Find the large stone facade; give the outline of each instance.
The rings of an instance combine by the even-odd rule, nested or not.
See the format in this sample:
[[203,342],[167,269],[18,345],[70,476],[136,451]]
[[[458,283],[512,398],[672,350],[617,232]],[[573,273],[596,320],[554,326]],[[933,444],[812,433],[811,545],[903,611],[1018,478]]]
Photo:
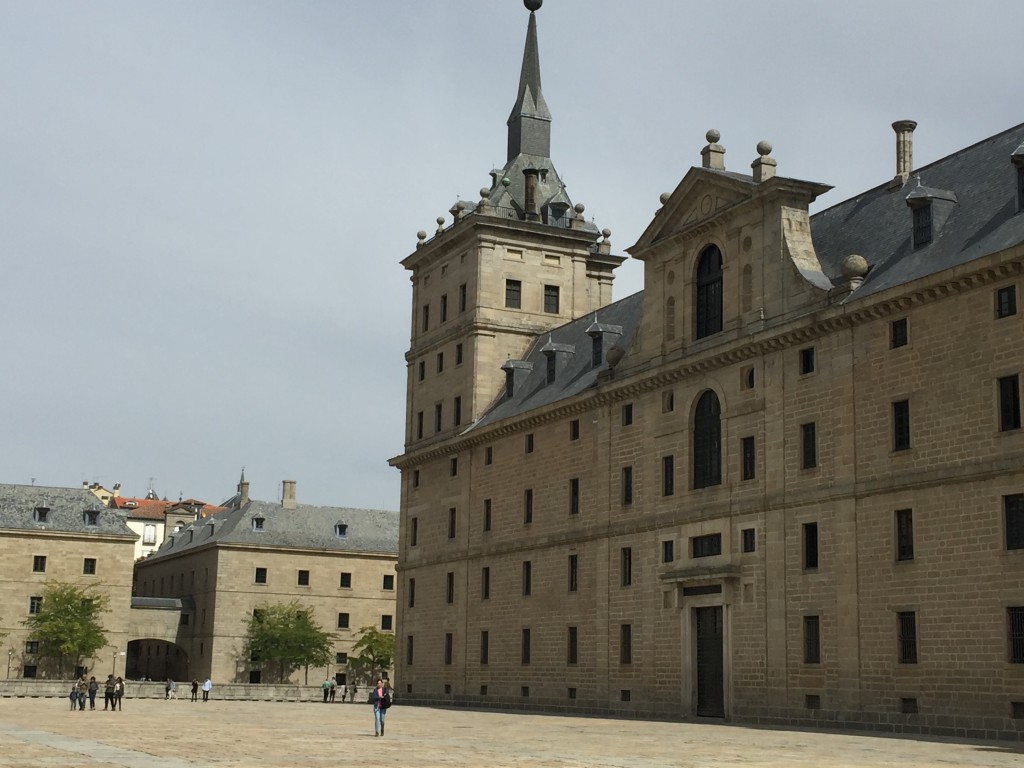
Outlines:
[[[1024,125],[912,172],[907,121],[899,122],[897,179],[812,217],[807,207],[829,187],[779,176],[768,144],[759,144],[751,175],[726,171],[717,131],[630,253],[645,263],[644,292],[598,308],[584,291],[566,294],[557,316],[500,299],[510,273],[507,250],[523,252],[517,279],[540,295],[563,231],[529,216],[529,205],[497,226],[486,200],[502,192],[500,174],[478,205],[405,259],[414,287],[406,452],[392,462],[402,470],[398,682],[406,699],[637,715],[727,717],[750,721],[854,725],[920,732],[1020,736],[1024,702],[1024,447],[1019,403],[1024,315],[1018,305],[1024,266]],[[431,364],[434,350],[469,343],[486,308],[490,326],[525,330],[515,341],[494,334],[491,351],[451,372]],[[473,275],[464,307],[422,339],[423,296],[460,272]],[[455,424],[444,398],[472,388],[474,407]],[[417,429],[424,402],[443,402],[438,429]],[[604,248],[602,286],[617,262]],[[595,231],[588,253],[602,253]]]

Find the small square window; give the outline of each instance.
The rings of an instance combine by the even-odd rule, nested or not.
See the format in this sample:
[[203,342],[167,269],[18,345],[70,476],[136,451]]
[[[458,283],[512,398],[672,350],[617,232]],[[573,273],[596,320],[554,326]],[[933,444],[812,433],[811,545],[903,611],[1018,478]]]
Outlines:
[[350,618],[348,612],[341,612],[343,613],[338,613],[337,628],[342,629],[349,629],[349,624]]
[[812,347],[811,347],[800,350],[799,357],[800,375],[805,375],[814,372],[815,368],[815,349]]
[[621,413],[621,420],[622,426],[628,426],[633,424],[633,403],[627,403],[622,406]]
[[908,329],[908,319],[905,317],[890,322],[890,331],[889,340],[891,349],[894,349],[906,346],[909,340]]
[[33,655],[38,653],[39,647],[39,641],[30,640],[25,642],[25,654],[29,655]]
[[391,631],[392,629],[393,619],[392,615],[385,615],[387,614],[381,616],[381,631]]
[[574,419],[570,421],[569,436],[570,441],[576,441],[580,439],[580,419]]
[[36,555],[33,558],[33,565],[32,570],[36,573],[44,573],[46,570],[46,556]]
[[919,712],[918,698],[914,698],[900,697],[900,712],[903,714],[918,714]]
[[41,596],[33,596],[29,598],[29,615],[35,615],[40,613],[42,607],[43,599]]
[[394,590],[395,582],[395,576],[392,574],[384,574],[382,581],[382,589],[386,591],[390,591]]
[[351,588],[352,584],[352,574],[349,572],[341,572],[339,582],[339,588],[347,589]]
[[756,532],[754,528],[749,528],[741,530],[742,544],[742,551],[745,553],[753,553],[756,549]]
[[260,517],[254,517],[252,520],[252,531],[264,531],[264,518]]
[[807,694],[805,697],[805,708],[809,710],[817,710],[821,708],[821,699],[819,694]]
[[256,567],[254,575],[254,583],[259,584],[267,584],[267,567]]
[[521,300],[522,286],[521,281],[515,280],[507,279],[505,289],[505,308],[521,309]]
[[672,563],[674,560],[674,540],[664,540],[662,543],[662,563]]
[[297,576],[297,584],[300,586],[309,586],[310,582],[310,572],[307,570],[299,570]]
[[347,652],[336,652],[335,656],[337,665],[347,665],[348,661],[348,656]]
[[83,575],[96,575],[96,570],[97,562],[95,558],[83,558]]
[[997,320],[1015,315],[1017,312],[1016,295],[1016,287],[1013,285],[998,288],[995,293],[995,307]]
[[577,697],[577,688],[573,687],[569,687],[567,690],[567,698],[574,701]]
[[627,689],[621,689],[620,692],[620,701],[625,702],[631,702],[631,691]]

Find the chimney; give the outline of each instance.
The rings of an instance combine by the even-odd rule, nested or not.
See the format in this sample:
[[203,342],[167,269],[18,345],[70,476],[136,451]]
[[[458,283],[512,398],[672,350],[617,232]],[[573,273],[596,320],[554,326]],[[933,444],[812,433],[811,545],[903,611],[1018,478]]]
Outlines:
[[539,217],[536,201],[536,196],[539,173],[537,169],[528,168],[523,171],[525,179],[525,196],[524,207],[527,220],[537,220]]
[[282,483],[282,508],[289,509],[297,509],[296,494],[296,481],[292,480],[284,480]]
[[901,187],[905,184],[913,170],[913,133],[918,123],[912,120],[902,120],[893,122],[892,127],[896,134],[896,174],[890,184],[890,188]]
[[[238,490],[240,495],[239,506],[245,506],[249,501],[249,481],[242,480],[239,484]],[[292,487],[293,495],[294,493],[294,483]]]

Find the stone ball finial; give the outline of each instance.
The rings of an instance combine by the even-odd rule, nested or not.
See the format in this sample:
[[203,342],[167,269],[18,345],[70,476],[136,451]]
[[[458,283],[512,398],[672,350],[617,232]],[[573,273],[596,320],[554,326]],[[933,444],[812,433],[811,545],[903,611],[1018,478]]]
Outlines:
[[720,140],[721,136],[720,132],[716,129],[711,129],[706,132],[706,139],[708,142],[713,144],[718,142]]
[[869,269],[869,265],[863,256],[856,254],[849,254],[843,261],[841,267],[842,274],[846,279],[863,278],[867,273]]
[[490,189],[482,186],[479,193],[481,198],[485,199],[489,197]]
[[664,192],[659,196],[659,200],[662,205],[666,204],[669,200],[671,196],[670,193]]
[[511,181],[509,177],[506,176],[501,179],[501,184],[506,187],[508,187],[511,183]]
[[445,222],[445,217],[441,216],[440,216],[436,218],[436,222],[439,226],[443,226]]
[[767,156],[771,153],[773,148],[771,144],[767,140],[763,140],[757,143],[756,149],[759,155],[763,156]]
[[622,359],[626,352],[620,347],[614,345],[608,352],[606,357],[610,367],[614,368]]
[[544,0],[524,0],[524,5],[531,13],[536,11],[540,9]]
[[585,206],[581,203],[577,203],[576,205],[575,203],[574,209],[576,213],[582,215],[585,210]]
[[421,230],[416,233],[417,239],[419,244],[421,244],[426,240],[427,234],[425,230]]
[[601,233],[605,240],[609,240],[611,235],[611,230],[607,228],[604,228]]
[[465,202],[461,200],[457,202],[456,207],[457,210],[461,211],[465,210],[466,206]]

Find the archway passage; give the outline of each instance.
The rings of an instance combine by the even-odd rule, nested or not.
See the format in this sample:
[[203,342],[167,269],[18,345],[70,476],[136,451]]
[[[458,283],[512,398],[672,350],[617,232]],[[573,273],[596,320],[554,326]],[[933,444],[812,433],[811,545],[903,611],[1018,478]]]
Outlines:
[[178,645],[159,638],[143,638],[130,641],[124,659],[124,678],[131,680],[165,680],[169,678],[179,681],[190,680],[193,674],[190,668],[190,661],[188,653]]

